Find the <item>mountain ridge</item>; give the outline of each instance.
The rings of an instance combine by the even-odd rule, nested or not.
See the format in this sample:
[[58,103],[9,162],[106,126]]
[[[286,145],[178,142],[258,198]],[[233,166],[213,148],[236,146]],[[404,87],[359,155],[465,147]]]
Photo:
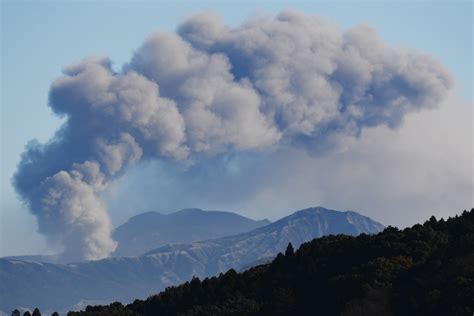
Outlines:
[[[158,292],[168,286],[175,285],[191,279],[195,276],[204,277],[218,274],[232,268],[238,269],[247,267],[261,258],[273,257],[286,248],[289,241],[296,245],[332,230],[324,229],[332,225],[330,220],[323,221],[318,227],[316,220],[325,218],[313,210],[305,212],[296,212],[275,222],[246,233],[187,244],[178,244],[166,245],[138,257],[123,257],[109,258],[96,261],[65,264],[52,264],[0,259],[0,310],[10,310],[19,306],[38,306],[42,310],[52,309],[66,310],[82,301],[118,301],[126,302],[139,297],[145,297]],[[326,213],[329,217],[334,216],[346,220],[347,213],[331,211]],[[379,223],[372,221],[377,229],[373,233],[380,231],[383,226]],[[371,226],[366,223],[362,226],[361,231]],[[42,289],[33,295],[30,293],[35,289]],[[359,215],[362,222],[366,218]]]
[[115,229],[113,233],[113,238],[118,242],[118,246],[113,255],[114,257],[131,256],[136,256],[141,255],[153,249],[166,244],[185,243],[216,238],[247,232],[270,223],[267,219],[259,220],[254,220],[235,213],[224,211],[207,211],[197,208],[187,208],[168,214],[164,214],[156,212],[147,212],[136,215],[132,217],[126,222]]
[[[199,265],[200,271],[195,275],[213,275],[233,268],[238,270],[255,261],[274,256],[284,249],[290,241],[296,248],[306,241],[326,235],[343,233],[350,235],[379,232],[383,230],[383,225],[357,213],[352,211],[341,212],[320,207],[315,207],[297,211],[270,224],[248,232],[212,240],[200,241],[188,244],[165,245],[144,254],[150,256],[160,256],[169,260],[173,259],[182,262],[183,260],[204,262],[205,264]],[[358,226],[344,222],[350,214],[351,221],[355,221]],[[202,259],[209,256],[212,260]]]

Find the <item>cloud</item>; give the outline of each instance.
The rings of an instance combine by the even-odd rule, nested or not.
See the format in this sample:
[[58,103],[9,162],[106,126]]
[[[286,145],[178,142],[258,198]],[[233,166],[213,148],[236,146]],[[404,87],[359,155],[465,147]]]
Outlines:
[[252,20],[235,29],[228,28],[215,15],[203,14],[192,17],[180,26],[177,33],[156,33],[146,40],[120,72],[114,72],[108,58],[89,58],[64,68],[63,75],[52,83],[50,93],[50,106],[56,114],[66,117],[66,122],[49,143],[44,144],[30,143],[23,155],[14,179],[15,187],[38,219],[39,231],[63,246],[67,257],[77,259],[99,259],[111,253],[115,245],[110,236],[110,221],[100,196],[131,167],[145,161],[160,161],[165,164],[189,166],[182,174],[201,176],[198,170],[210,170],[218,161],[225,170],[242,159],[252,164],[281,151],[302,150],[314,156],[321,156],[336,148],[347,139],[360,136],[364,129],[382,126],[397,128],[408,113],[438,106],[452,85],[451,76],[444,67],[427,55],[411,50],[390,47],[379,38],[375,30],[367,26],[359,26],[345,32],[321,18],[297,12],[283,12],[275,18],[265,18]]
[[166,212],[192,206],[208,209],[235,210],[254,218],[269,218],[273,220],[288,215],[288,212],[312,206],[319,205],[341,210],[355,210],[380,221],[386,225],[407,226],[423,221],[433,215],[446,218],[474,206],[474,177],[472,144],[474,137],[472,130],[473,104],[459,99],[451,93],[439,108],[410,114],[396,131],[383,125],[365,129],[359,137],[347,137],[340,141],[338,148],[319,156],[310,155],[307,151],[297,147],[282,147],[276,151],[264,153],[229,154],[217,157],[206,163],[183,170],[162,161],[150,162],[133,168],[127,177],[118,183],[115,193],[105,196],[110,208],[118,212],[114,218],[119,222],[138,212],[152,210]]

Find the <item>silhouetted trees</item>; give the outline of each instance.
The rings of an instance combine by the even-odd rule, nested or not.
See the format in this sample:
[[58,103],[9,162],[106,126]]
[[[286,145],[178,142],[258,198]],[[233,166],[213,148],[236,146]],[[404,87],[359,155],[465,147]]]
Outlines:
[[[41,316],[41,313],[39,309],[37,308],[35,308],[32,314],[29,311],[25,311],[23,315],[24,316]],[[18,309],[15,309],[16,310],[12,311],[12,314],[10,315],[15,316],[19,316],[21,315]],[[51,316],[58,316],[60,315],[56,312],[53,312]]]
[[364,234],[355,237],[340,235],[323,237],[304,244],[295,253],[290,243],[284,254],[279,254],[271,264],[257,266],[239,274],[232,270],[218,276],[201,280],[197,278],[176,287],[170,287],[160,293],[145,300],[137,300],[125,306],[117,302],[107,306],[89,306],[83,312],[69,312],[69,316],[88,315],[263,315],[469,315],[474,314],[474,209],[446,221],[432,217],[422,225],[418,224],[402,230],[390,226],[381,233],[371,236]]
[[292,242],[290,242],[287,247],[285,252],[285,256],[288,257],[293,256],[294,254],[294,249],[291,243]]

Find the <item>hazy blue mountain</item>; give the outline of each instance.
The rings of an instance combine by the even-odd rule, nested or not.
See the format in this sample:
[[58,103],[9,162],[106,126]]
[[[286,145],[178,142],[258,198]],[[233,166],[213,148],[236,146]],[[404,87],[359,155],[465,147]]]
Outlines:
[[256,261],[274,256],[285,249],[290,241],[297,249],[302,243],[325,235],[336,234],[357,235],[361,233],[376,233],[383,230],[383,225],[355,212],[340,212],[319,207],[298,211],[273,223],[246,233],[217,239],[186,244],[169,245],[150,251],[146,255],[168,260],[175,261],[180,269],[187,263],[195,275],[212,275],[226,271],[231,268],[240,269]]
[[[250,231],[256,228],[267,225],[271,222],[267,219],[261,220],[253,220],[243,216],[234,213],[221,211],[206,211],[195,208],[181,210],[170,214],[163,214],[155,212],[147,212],[132,217],[125,223],[117,227],[113,233],[113,238],[118,242],[118,246],[113,255],[115,257],[136,256],[141,255],[151,250],[164,245],[179,243],[188,243],[196,241],[212,239],[228,236]],[[63,261],[61,257],[57,255],[22,255],[4,257],[1,259],[8,259],[46,263],[69,263]]]
[[50,264],[8,259],[0,259],[0,310],[9,311],[17,307],[40,307],[41,311],[56,310],[67,310],[88,301],[101,302],[121,301],[129,302],[136,298],[143,298],[158,292],[168,286],[178,284],[195,276],[202,277],[218,274],[232,268],[239,270],[261,260],[265,260],[284,250],[290,241],[296,248],[302,243],[327,234],[342,234],[377,233],[383,229],[382,225],[355,212],[340,212],[319,208],[312,208],[297,212],[268,225],[237,235],[192,243],[163,246],[138,257],[109,258],[104,260],[69,264]]
[[153,249],[167,244],[182,243],[188,243],[201,240],[214,239],[226,236],[247,232],[270,223],[267,219],[256,221],[231,212],[213,211],[206,211],[195,209],[186,209],[170,214],[162,214],[155,212],[149,212],[137,215],[131,218],[124,224],[116,228],[113,234],[113,238],[118,242],[118,246],[113,255],[114,257],[131,256],[137,256]]
[[19,255],[17,256],[11,256],[1,257],[0,259],[7,259],[25,261],[37,262],[46,263],[61,263],[61,259],[59,255]]

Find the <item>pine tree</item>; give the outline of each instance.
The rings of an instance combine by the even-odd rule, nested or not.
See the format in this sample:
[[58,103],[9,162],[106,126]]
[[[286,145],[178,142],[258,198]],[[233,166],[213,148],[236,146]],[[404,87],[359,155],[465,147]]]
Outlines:
[[287,247],[285,252],[285,256],[288,257],[290,257],[294,255],[294,249],[291,243],[292,242],[290,242]]

